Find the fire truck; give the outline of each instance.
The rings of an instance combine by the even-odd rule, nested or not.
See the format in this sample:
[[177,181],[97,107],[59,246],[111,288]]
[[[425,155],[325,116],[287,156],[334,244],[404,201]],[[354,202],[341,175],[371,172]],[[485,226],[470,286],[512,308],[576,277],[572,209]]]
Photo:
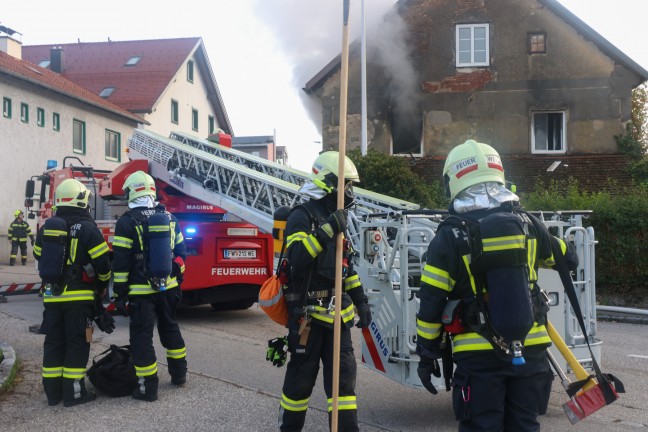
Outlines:
[[[420,205],[355,187],[356,205],[349,211],[348,236],[355,252],[354,264],[369,298],[373,316],[372,324],[363,330],[362,347],[362,362],[369,369],[409,387],[422,388],[417,372],[419,358],[415,352],[416,323],[415,316],[419,306],[418,291],[427,248],[439,224],[447,214],[443,211],[422,209]],[[182,133],[172,133],[168,139],[145,130],[136,130],[128,143],[131,157],[149,160],[149,171],[153,177],[184,194],[201,200],[253,224],[264,232],[272,232],[274,211],[282,206],[295,206],[306,199],[297,192],[301,185],[309,179],[307,173]],[[583,334],[556,272],[541,269],[539,284],[548,293],[550,308],[549,319],[582,365],[587,369],[592,368],[592,356],[587,346],[588,340],[595,358],[600,365],[601,342],[596,336],[595,279],[594,267],[595,241],[593,228],[582,225],[588,212],[565,211],[561,212],[537,212],[538,217],[557,235],[575,244],[580,262],[574,281],[586,328]],[[569,367],[558,351],[552,348],[563,370],[568,371]],[[442,379],[432,382],[439,387],[443,386]]]
[[[247,309],[256,302],[260,286],[272,272],[273,260],[272,239],[271,235],[261,232],[258,227],[240,219],[213,204],[181,191],[172,183],[156,177],[155,172],[151,172],[149,160],[131,153],[131,160],[111,171],[95,169],[84,164],[77,157],[65,157],[60,168],[51,168],[27,181],[26,192],[26,205],[30,218],[38,217],[38,227],[51,215],[55,188],[65,179],[74,178],[85,184],[94,195],[90,203],[92,215],[111,248],[116,221],[128,208],[122,191],[124,182],[131,173],[141,170],[150,173],[155,179],[159,202],[177,217],[187,246],[186,276],[182,284],[184,306],[209,304],[217,310]],[[39,194],[35,195],[36,186],[40,186]],[[39,202],[37,208],[32,210],[35,201]],[[227,142],[227,136],[221,138],[220,142]]]

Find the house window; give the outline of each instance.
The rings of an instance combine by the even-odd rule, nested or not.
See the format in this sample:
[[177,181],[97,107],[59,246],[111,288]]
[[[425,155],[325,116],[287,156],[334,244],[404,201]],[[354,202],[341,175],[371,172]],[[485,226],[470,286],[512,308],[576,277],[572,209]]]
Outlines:
[[198,131],[198,114],[199,116],[198,110],[194,109],[192,109],[192,128],[194,131]]
[[215,129],[215,119],[212,115],[208,116],[208,134],[213,134]]
[[463,24],[456,26],[456,67],[482,66],[489,66],[489,24]]
[[45,111],[44,109],[39,107],[38,109],[37,107],[37,125],[41,127],[44,127],[45,123]]
[[193,61],[188,61],[187,66],[187,79],[188,81],[193,83],[194,79],[194,65]]
[[11,98],[3,97],[3,116],[6,118],[11,118],[12,116],[12,102]]
[[60,131],[60,117],[59,113],[54,112],[52,117],[53,121],[52,126],[53,124],[53,130],[58,131]]
[[73,152],[76,153],[85,154],[86,143],[85,128],[85,122],[73,118]]
[[113,92],[115,88],[113,87],[105,87],[99,94],[100,97],[104,98],[108,98]]
[[531,54],[542,53],[546,53],[546,35],[543,31],[542,33],[528,33],[528,53]]
[[137,65],[140,60],[141,60],[141,56],[133,56],[123,65],[126,66],[133,66]]
[[178,124],[178,102],[172,99],[171,102],[171,119],[172,123],[177,124]]
[[419,113],[400,113],[392,112],[390,115],[391,139],[391,155],[401,155],[422,156],[423,152],[423,116]]
[[45,68],[49,67],[49,66],[51,62],[49,59],[45,59],[47,60],[43,60],[38,63],[39,66]]
[[105,132],[105,158],[108,160],[120,162],[120,134],[114,131],[106,129]]
[[566,143],[565,122],[566,114],[563,110],[559,112],[536,112],[532,114],[532,153],[565,153],[566,149]]
[[29,108],[28,104],[24,103],[21,103],[21,121],[24,123],[28,123],[29,121]]

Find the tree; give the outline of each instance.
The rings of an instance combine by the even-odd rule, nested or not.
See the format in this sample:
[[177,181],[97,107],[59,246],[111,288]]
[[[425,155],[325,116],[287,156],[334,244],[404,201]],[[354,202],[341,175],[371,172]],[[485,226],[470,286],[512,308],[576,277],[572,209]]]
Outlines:
[[374,150],[369,150],[366,156],[362,156],[358,149],[354,149],[347,154],[354,163],[359,173],[361,182],[359,186],[370,191],[395,197],[418,204],[422,207],[432,209],[447,208],[448,203],[443,193],[443,189],[439,182],[426,183],[424,179],[412,170],[404,157],[386,155]]
[[631,114],[632,130],[632,137],[645,148],[648,146],[648,83],[644,83],[633,90],[632,95],[632,110]]

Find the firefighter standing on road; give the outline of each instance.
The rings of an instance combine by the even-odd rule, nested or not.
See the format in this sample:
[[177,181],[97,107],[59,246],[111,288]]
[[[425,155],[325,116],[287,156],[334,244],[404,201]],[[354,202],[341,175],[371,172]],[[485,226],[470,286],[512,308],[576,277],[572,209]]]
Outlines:
[[[73,179],[66,179],[55,190],[55,199],[56,217],[64,219],[68,228],[68,241],[61,288],[54,292],[47,290],[43,297],[45,311],[43,324],[45,335],[42,376],[44,388],[50,407],[62,402],[67,407],[93,401],[97,395],[86,390],[84,380],[92,335],[92,321],[95,314],[95,296],[104,297],[111,275],[111,270],[108,246],[88,211],[88,203],[91,193],[82,183]],[[54,243],[48,240],[50,234],[43,227],[38,231],[33,253],[36,260],[51,256],[47,250]],[[39,268],[51,263],[43,261],[39,263]]]
[[[175,312],[181,297],[181,292],[178,281],[184,271],[184,261],[186,257],[186,247],[176,218],[155,201],[156,190],[153,178],[142,170],[129,175],[124,184],[124,189],[130,210],[117,220],[113,245],[114,292],[116,296],[115,305],[122,314],[130,314],[130,342],[139,384],[133,392],[133,398],[151,402],[157,400],[158,386],[157,362],[153,345],[153,331],[156,318],[160,340],[166,351],[168,366],[172,384],[180,386],[185,384],[187,369],[185,344],[175,317]],[[151,277],[151,268],[157,264],[169,264],[155,257],[157,251],[149,249],[152,231],[169,235],[169,244],[165,245],[172,251],[173,257],[168,256],[168,260],[173,260],[173,271],[160,286]],[[167,215],[168,226],[149,226],[149,217],[159,213]]]
[[34,238],[30,226],[24,220],[24,212],[18,209],[14,213],[15,220],[10,225],[8,231],[8,238],[11,243],[10,266],[14,266],[17,258],[18,249],[20,248],[22,265],[26,265],[27,259],[27,238],[30,238],[32,246],[34,245]]
[[[525,364],[517,365],[483,335],[485,325],[473,325],[472,317],[489,316],[484,310],[471,315],[471,308],[478,303],[475,293],[481,282],[474,266],[476,255],[469,245],[473,240],[465,225],[441,224],[428,249],[427,260],[421,280],[420,307],[417,317],[417,352],[420,357],[418,372],[422,382],[430,392],[437,393],[431,383],[431,375],[440,376],[438,358],[442,358],[442,346],[448,343],[442,322],[442,313],[449,300],[461,300],[461,322],[467,328],[453,335],[452,346],[454,361],[457,366],[453,379],[453,407],[461,432],[485,431],[539,432],[537,416],[545,411],[553,378],[545,353],[551,342],[545,327],[547,307],[536,284],[538,267],[552,267],[557,259],[566,259],[570,268],[577,266],[577,257],[564,241],[550,235],[542,222],[522,211],[520,217],[526,216],[528,231],[525,241],[519,240],[519,265],[525,268],[521,285],[523,290],[530,288],[530,297],[534,310],[529,311],[528,325],[531,329],[523,340]],[[492,214],[517,213],[518,197],[505,188],[504,172],[499,155],[491,146],[469,140],[450,151],[444,166],[444,183],[447,195],[451,200],[450,215],[460,215],[461,221],[480,221]],[[498,252],[514,248],[507,246],[515,240],[511,237],[484,237],[483,244],[494,245],[497,239]],[[515,303],[510,308],[522,308],[526,305]]]
[[[289,311],[289,323],[288,348],[291,354],[283,386],[279,421],[280,431],[301,431],[304,425],[308,402],[317,377],[321,360],[324,370],[324,386],[329,405],[329,423],[331,418],[332,404],[334,309],[329,308],[334,292],[336,264],[335,260],[336,234],[346,232],[346,210],[336,210],[337,205],[338,163],[339,153],[331,151],[321,154],[314,163],[310,179],[299,191],[310,198],[309,202],[295,208],[288,218],[286,228],[288,260],[291,266],[292,278],[288,283],[286,298]],[[367,327],[371,321],[371,314],[366,295],[358,277],[351,267],[347,267],[344,277],[344,292],[341,301],[341,312],[339,414],[339,431],[358,431],[356,397],[355,393],[356,365],[350,332],[354,319],[354,304],[359,314],[358,327]],[[353,162],[347,158],[344,171],[345,188],[344,193],[345,209],[354,205],[352,183],[360,180]]]

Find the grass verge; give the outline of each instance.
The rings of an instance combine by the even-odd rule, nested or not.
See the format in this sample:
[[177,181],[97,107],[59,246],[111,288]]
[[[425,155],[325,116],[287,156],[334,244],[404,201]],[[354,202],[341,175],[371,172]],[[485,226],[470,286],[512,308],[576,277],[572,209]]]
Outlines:
[[13,390],[16,384],[17,384],[17,380],[18,374],[21,369],[21,364],[20,360],[17,356],[13,366],[13,367],[7,378],[4,383],[0,388],[0,395],[3,395]]

